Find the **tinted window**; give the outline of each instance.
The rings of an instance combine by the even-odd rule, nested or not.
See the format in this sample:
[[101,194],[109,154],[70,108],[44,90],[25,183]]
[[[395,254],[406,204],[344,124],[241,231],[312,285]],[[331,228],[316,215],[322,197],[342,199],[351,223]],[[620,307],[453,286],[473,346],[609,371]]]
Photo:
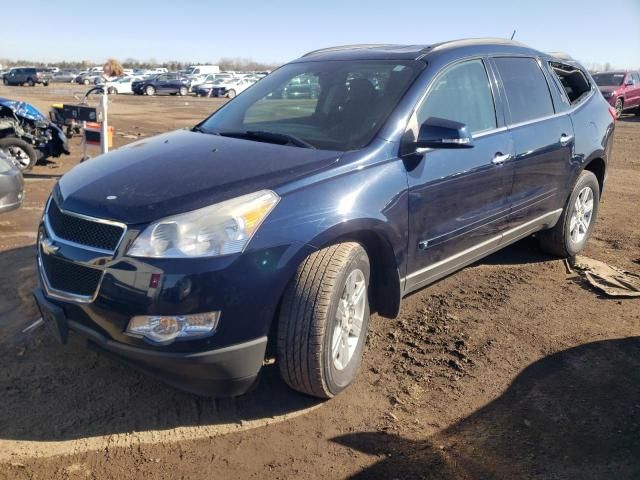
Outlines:
[[494,59],[504,86],[506,93],[512,124],[523,122],[550,115],[554,113],[551,97],[545,77],[536,60],[531,58],[508,58],[503,57]]
[[613,73],[602,73],[594,74],[593,77],[595,81],[598,86],[617,86],[621,85],[626,75],[622,72],[615,72]]
[[433,84],[424,102],[419,108],[417,114],[418,125],[421,125],[428,117],[436,117],[464,123],[472,133],[480,132],[496,128],[496,117],[493,99],[486,70],[481,60],[474,60],[455,65],[437,78]]
[[551,70],[560,82],[567,97],[572,104],[577,103],[585,95],[591,91],[591,85],[583,71],[576,67],[570,65],[554,62],[550,62]]

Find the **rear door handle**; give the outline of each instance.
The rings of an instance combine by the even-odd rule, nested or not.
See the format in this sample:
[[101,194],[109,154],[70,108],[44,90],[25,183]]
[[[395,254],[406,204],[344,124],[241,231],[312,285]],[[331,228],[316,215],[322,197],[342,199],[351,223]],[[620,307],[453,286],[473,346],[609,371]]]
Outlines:
[[501,152],[497,152],[499,153],[496,153],[492,161],[493,165],[501,165],[503,164],[511,158],[511,154],[502,154]]
[[560,144],[563,146],[565,146],[570,143],[573,139],[574,138],[573,135],[562,134],[560,138]]

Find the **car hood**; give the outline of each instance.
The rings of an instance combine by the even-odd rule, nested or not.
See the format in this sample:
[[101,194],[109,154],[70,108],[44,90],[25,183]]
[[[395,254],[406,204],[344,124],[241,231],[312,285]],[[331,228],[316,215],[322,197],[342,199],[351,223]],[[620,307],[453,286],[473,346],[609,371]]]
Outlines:
[[77,166],[61,178],[55,192],[57,202],[63,209],[91,216],[119,221],[129,224],[147,223],[169,215],[188,211],[262,189],[272,189],[337,162],[341,152],[300,148],[181,130],[138,141]]

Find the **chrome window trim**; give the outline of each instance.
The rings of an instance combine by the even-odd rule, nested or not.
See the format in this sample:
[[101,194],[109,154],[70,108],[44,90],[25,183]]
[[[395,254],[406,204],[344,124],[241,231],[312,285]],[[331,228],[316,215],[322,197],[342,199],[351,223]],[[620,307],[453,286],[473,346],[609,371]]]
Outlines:
[[110,220],[102,219],[65,210],[56,204],[61,213],[88,221],[114,226],[122,228],[122,233],[114,249],[113,250],[109,250],[78,243],[61,238],[56,235],[49,221],[49,211],[50,203],[55,200],[50,196],[45,208],[44,222],[47,232],[51,239],[57,242],[77,248],[83,249],[106,255],[112,255],[116,252],[127,232],[127,225],[123,223]]

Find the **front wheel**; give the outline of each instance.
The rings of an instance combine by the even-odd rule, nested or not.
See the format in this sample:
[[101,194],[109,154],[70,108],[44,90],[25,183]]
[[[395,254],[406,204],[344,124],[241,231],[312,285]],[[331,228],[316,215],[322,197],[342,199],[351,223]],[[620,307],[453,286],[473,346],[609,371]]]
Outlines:
[[623,102],[622,98],[618,98],[615,103],[615,107],[616,118],[619,119],[623,112]]
[[118,93],[117,89],[113,87],[110,87],[107,92],[108,94],[113,95],[117,95]]
[[370,313],[368,296],[370,272],[370,264],[366,252],[359,243],[348,242],[327,247],[312,254],[304,260],[284,295],[278,320],[277,359],[281,376],[290,387],[306,394],[321,398],[331,398],[349,386],[354,379],[361,363],[366,340]]
[[551,254],[562,257],[573,257],[582,251],[594,228],[597,216],[600,196],[600,190],[598,181],[595,175],[589,171],[583,171],[580,175],[557,223],[552,229],[538,233],[537,237],[542,249]]
[[4,79],[3,80],[4,85],[8,86],[9,84],[8,78],[7,80],[6,78]]
[[145,92],[148,96],[152,96],[155,95],[156,90],[155,89],[153,86],[149,85],[145,88]]
[[236,91],[232,89],[227,92],[227,96],[229,99],[233,99],[236,95]]
[[88,79],[84,79],[83,82],[83,84],[88,86],[89,84],[90,86],[91,81]]
[[181,86],[178,92],[180,96],[186,96],[188,93],[188,88],[184,86]]
[[0,150],[4,151],[7,155],[15,160],[19,168],[23,171],[31,170],[38,160],[38,154],[32,146],[26,142],[16,137],[7,137],[0,140]]
[[35,83],[33,79],[29,78],[27,82],[27,85],[30,87],[34,87],[35,85]]

